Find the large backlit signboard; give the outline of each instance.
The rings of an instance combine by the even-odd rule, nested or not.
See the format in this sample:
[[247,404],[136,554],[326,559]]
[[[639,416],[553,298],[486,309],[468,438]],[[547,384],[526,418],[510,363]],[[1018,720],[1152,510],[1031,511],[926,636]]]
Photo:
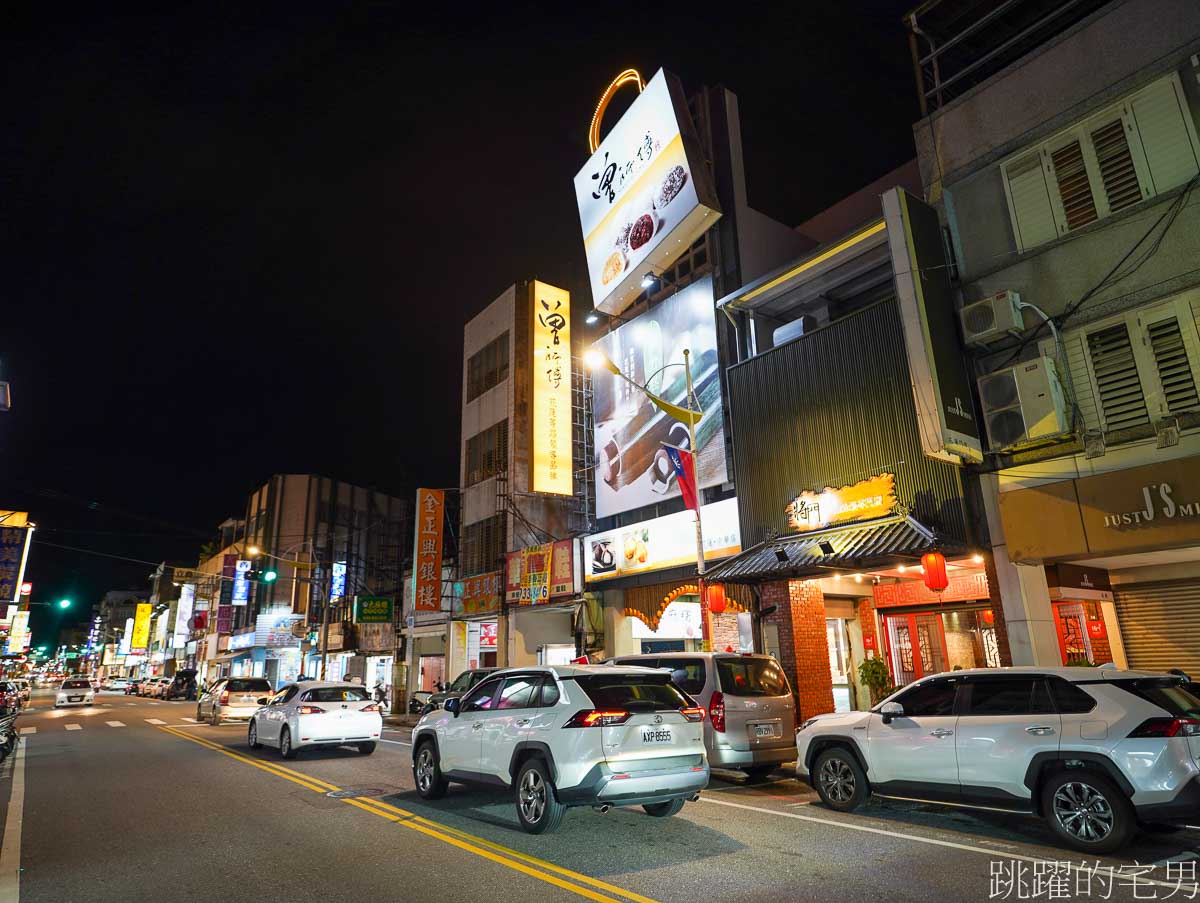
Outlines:
[[[701,487],[717,486],[727,480],[721,393],[712,279],[708,277],[691,284],[667,300],[594,343],[632,381],[675,405],[686,406],[686,375],[682,350],[689,349],[694,390],[704,415],[696,426],[697,480]],[[597,368],[593,380],[596,514],[599,518],[647,506],[681,494],[662,443],[687,448],[690,440],[687,426],[651,404],[646,396],[609,371]]]
[[177,603],[176,616],[173,634],[172,648],[185,648],[190,632],[189,622],[192,616],[195,598],[195,586],[191,584],[185,584],[180,587],[180,595]]
[[131,653],[144,653],[147,649],[149,644],[152,608],[150,603],[139,603],[135,610],[135,616],[132,627],[132,637],[130,647]]
[[531,324],[532,412],[530,480],[533,492],[569,496],[573,495],[572,434],[572,379],[570,329],[570,295],[567,291],[535,280],[530,283]]
[[650,271],[661,272],[720,217],[711,175],[700,151],[681,86],[675,77],[661,70],[650,81],[574,179],[594,306],[607,313],[620,314],[640,293],[642,276]]
[[413,590],[414,610],[421,612],[435,612],[441,610],[442,584],[444,509],[444,491],[436,489],[418,488],[417,493],[417,526],[414,537],[414,586]]

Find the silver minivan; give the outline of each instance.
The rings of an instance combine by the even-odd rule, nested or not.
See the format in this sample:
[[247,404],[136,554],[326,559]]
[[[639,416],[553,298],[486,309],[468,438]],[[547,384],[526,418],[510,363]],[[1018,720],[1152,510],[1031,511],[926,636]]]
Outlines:
[[795,713],[792,692],[782,668],[776,659],[766,654],[678,652],[619,656],[611,660],[617,664],[671,669],[673,682],[709,712],[704,724],[708,761],[711,766],[743,770],[752,779],[763,776],[780,764],[795,759]]

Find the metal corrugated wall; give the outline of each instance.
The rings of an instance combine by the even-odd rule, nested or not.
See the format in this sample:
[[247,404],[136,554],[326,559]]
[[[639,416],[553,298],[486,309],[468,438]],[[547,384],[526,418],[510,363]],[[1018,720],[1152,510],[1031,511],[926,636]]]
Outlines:
[[1200,672],[1200,580],[1165,583],[1118,586],[1114,588],[1116,610],[1129,668],[1159,671],[1180,667],[1195,678]]
[[927,457],[922,452],[898,309],[891,299],[832,323],[808,335],[731,367],[728,372],[733,429],[734,461],[743,548],[760,541],[772,530],[789,534],[784,508],[799,492],[852,483],[883,471],[895,473],[898,500],[912,507],[915,518],[950,537],[971,543],[963,503],[959,468]]

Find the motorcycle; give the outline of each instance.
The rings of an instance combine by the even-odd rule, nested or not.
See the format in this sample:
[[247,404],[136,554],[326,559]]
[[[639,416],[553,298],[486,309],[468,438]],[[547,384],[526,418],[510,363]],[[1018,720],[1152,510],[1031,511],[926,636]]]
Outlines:
[[18,735],[15,723],[18,715],[16,713],[0,719],[0,762],[14,751],[18,742]]

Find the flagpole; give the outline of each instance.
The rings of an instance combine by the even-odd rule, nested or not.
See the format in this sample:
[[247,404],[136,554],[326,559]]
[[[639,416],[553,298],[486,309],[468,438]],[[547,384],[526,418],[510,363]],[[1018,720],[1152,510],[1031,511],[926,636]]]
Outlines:
[[[700,605],[703,651],[709,652],[713,651],[713,636],[710,611],[708,609],[704,584],[705,566],[701,512],[702,502],[699,476],[694,417],[688,416],[689,438],[689,451],[692,457],[696,496],[695,521],[696,546],[699,598]],[[686,405],[690,412],[693,395],[692,376],[690,366],[690,350],[685,348],[683,352],[686,378]]]

